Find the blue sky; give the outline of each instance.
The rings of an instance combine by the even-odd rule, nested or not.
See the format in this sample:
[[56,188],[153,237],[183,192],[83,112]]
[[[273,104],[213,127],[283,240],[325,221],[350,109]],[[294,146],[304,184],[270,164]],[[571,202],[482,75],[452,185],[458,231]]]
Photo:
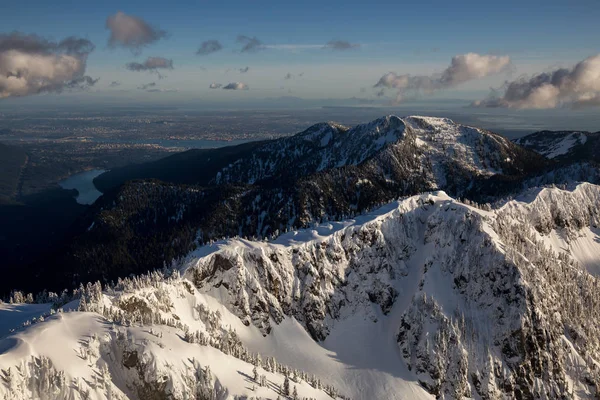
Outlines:
[[[600,4],[597,0],[566,1],[504,1],[500,2],[460,1],[372,2],[351,0],[341,1],[220,1],[130,1],[126,3],[114,1],[84,2],[35,0],[27,2],[4,2],[0,16],[0,32],[34,33],[57,41],[72,35],[89,39],[97,46],[88,58],[86,74],[100,79],[92,89],[76,98],[91,102],[103,96],[132,100],[146,98],[151,94],[135,88],[154,81],[160,89],[176,91],[152,94],[162,100],[196,98],[225,103],[231,100],[286,96],[317,99],[358,97],[378,101],[392,101],[395,97],[393,89],[378,99],[373,88],[383,74],[392,71],[397,74],[430,75],[447,68],[453,56],[472,52],[485,55],[510,56],[511,68],[434,92],[432,97],[474,99],[487,95],[490,87],[499,87],[505,81],[522,75],[543,72],[559,67],[569,67],[587,57],[600,53],[598,44]],[[146,47],[138,57],[126,48],[109,49],[107,45],[109,33],[105,26],[106,18],[118,11],[137,17],[168,32],[168,37]],[[160,80],[154,73],[129,71],[123,66],[130,61],[142,62],[149,56],[173,59],[174,69],[164,72],[165,78]],[[268,48],[255,53],[240,53],[236,37],[241,34],[257,38]],[[206,56],[196,56],[195,52],[202,42],[211,39],[220,41],[224,49]],[[251,89],[246,91],[212,90],[207,88],[212,83],[244,82]],[[325,50],[319,47],[332,40],[343,40],[361,47],[344,51]],[[112,80],[122,83],[118,88],[108,88]],[[242,74],[237,70],[249,66],[248,72]],[[283,79],[290,72],[294,79]]]

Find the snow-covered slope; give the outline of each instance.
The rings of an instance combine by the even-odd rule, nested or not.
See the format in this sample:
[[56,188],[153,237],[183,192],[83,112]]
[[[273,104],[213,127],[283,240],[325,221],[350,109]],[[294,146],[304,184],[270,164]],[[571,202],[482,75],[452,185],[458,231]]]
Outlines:
[[[430,188],[442,188],[447,186],[451,168],[462,174],[472,174],[486,176],[523,172],[523,151],[507,139],[482,129],[457,124],[447,118],[412,116],[401,118],[394,115],[389,115],[367,123],[348,128],[332,123],[318,124],[299,134],[269,142],[221,170],[215,178],[215,183],[253,183],[275,178],[288,179],[340,167],[360,164],[375,157],[376,165],[381,169],[406,168],[401,165],[391,163],[390,157],[413,157],[418,160],[421,170],[430,170]],[[419,148],[406,147],[406,142],[414,144]]]
[[516,143],[524,147],[537,152],[551,159],[566,161],[578,161],[591,160],[600,161],[600,132],[593,133],[589,132],[571,131],[540,131],[515,140]]
[[[1,305],[0,319],[5,337],[0,342],[0,398],[145,398],[232,398],[240,395],[275,399],[287,376],[301,397],[325,399],[335,392],[354,399],[501,398],[591,398],[598,393],[600,346],[597,318],[600,312],[600,282],[592,267],[600,261],[598,229],[600,222],[600,186],[582,184],[567,190],[549,188],[527,193],[496,210],[460,203],[441,192],[409,197],[357,218],[284,234],[272,242],[225,240],[196,250],[171,278],[157,274],[125,280],[102,292],[96,284],[79,290],[81,311],[54,314],[15,332],[8,332],[23,321],[13,313],[46,313],[50,306],[28,305]],[[77,300],[64,307],[77,307]]]
[[[455,197],[487,202],[518,192],[524,180],[544,170],[550,163],[547,159],[489,131],[455,123],[449,119],[417,116],[400,118],[390,115],[349,129],[332,123],[321,123],[293,136],[257,143],[249,147],[235,146],[228,152],[221,150],[186,153],[143,168],[144,174],[118,173],[122,177],[160,178],[168,181],[136,180],[127,182],[102,196],[75,225],[69,243],[51,259],[33,266],[34,282],[51,282],[54,289],[99,279],[104,282],[158,268],[186,255],[197,246],[226,237],[243,237],[251,239],[273,238],[288,230],[306,228],[323,221],[338,221],[378,207],[402,196],[441,190]],[[54,265],[66,273],[57,276],[47,264]],[[181,182],[196,182],[198,186],[182,185]],[[155,171],[169,171],[165,176]],[[31,287],[31,281],[20,285]]]

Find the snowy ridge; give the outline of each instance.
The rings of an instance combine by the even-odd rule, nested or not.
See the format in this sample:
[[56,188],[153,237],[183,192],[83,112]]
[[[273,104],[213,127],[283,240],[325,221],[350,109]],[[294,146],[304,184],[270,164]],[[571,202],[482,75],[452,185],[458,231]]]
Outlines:
[[[525,180],[545,171],[550,162],[534,152],[525,149],[500,136],[484,130],[457,124],[448,119],[417,116],[402,118],[391,115],[349,129],[330,123],[319,124],[294,136],[258,143],[248,148],[236,146],[226,154],[206,152],[186,154],[142,168],[141,177],[149,178],[157,170],[172,170],[172,175],[184,175],[187,183],[197,171],[201,176],[198,186],[182,185],[175,176],[175,182],[150,180],[129,181],[102,197],[85,217],[85,223],[76,227],[77,235],[67,249],[56,256],[54,262],[67,272],[63,278],[50,275],[44,265],[35,266],[39,281],[61,280],[56,287],[98,279],[109,280],[133,273],[138,274],[185,256],[197,246],[222,238],[239,236],[254,240],[277,237],[281,232],[308,227],[323,221],[339,221],[385,204],[399,197],[440,190],[458,198],[467,198],[481,202],[492,202],[503,196],[517,192]],[[135,177],[135,171],[125,171],[121,176]],[[549,173],[544,179],[553,180]]]
[[600,226],[600,210],[598,206],[600,202],[600,193],[597,186],[589,183],[582,183],[577,185],[571,190],[563,190],[556,188],[533,189],[505,205],[498,212],[516,220],[531,224],[540,234],[547,234],[556,229],[564,229],[567,236],[574,237],[583,228]]
[[420,146],[424,147],[430,161],[434,166],[438,180],[438,188],[446,185],[446,177],[443,168],[445,160],[449,159],[478,174],[490,176],[495,174],[502,173],[504,168],[512,162],[511,155],[505,155],[503,159],[503,153],[510,151],[510,143],[504,138],[481,129],[457,124],[447,118],[438,118],[414,116],[403,119],[405,124],[416,137],[416,141]]
[[[100,294],[93,289],[87,292],[78,312],[59,312],[41,319],[35,324],[0,341],[0,396],[8,396],[12,399],[145,399],[163,398],[186,399],[231,399],[251,395],[257,398],[275,398],[286,380],[285,375],[290,375],[289,393],[296,391],[301,398],[331,399],[332,389],[313,376],[280,364],[272,358],[261,360],[257,354],[248,352],[235,332],[235,328],[244,330],[244,326],[224,309],[194,290],[190,284],[176,276],[165,279],[156,274],[120,284],[120,290]],[[246,329],[246,335],[252,338],[252,331]],[[217,311],[209,311],[208,304]]]
[[[516,200],[497,211],[484,211],[459,204],[442,194],[409,198],[362,225],[349,224],[327,236],[290,246],[234,241],[216,246],[216,252],[191,262],[187,274],[200,290],[215,296],[247,324],[257,326],[266,336],[277,322],[290,315],[303,324],[313,337],[326,343],[330,334],[357,315],[369,321],[388,321],[400,315],[398,340],[405,363],[431,393],[451,398],[471,397],[496,398],[502,394],[552,398],[578,390],[582,399],[594,393],[598,376],[594,370],[600,341],[593,326],[566,302],[567,294],[582,293],[574,302],[584,304],[599,288],[599,282],[578,265],[579,254],[555,247],[545,239],[543,226],[537,223],[541,214],[556,228],[566,224],[580,230],[595,226],[598,213],[589,205],[596,204],[600,191],[598,186],[583,184],[571,191],[545,189],[527,206]],[[557,362],[553,354],[559,354],[566,371],[538,378],[535,363]],[[540,318],[546,319],[553,333],[543,339],[536,338]],[[518,331],[534,339],[527,353],[522,353],[523,342],[516,336]],[[585,314],[590,318],[599,309],[600,303],[595,299]],[[577,340],[559,334],[561,325],[574,334]],[[587,258],[598,263],[600,253],[587,251]],[[585,371],[583,384],[575,376],[582,367]],[[567,284],[558,281],[557,275],[570,277]],[[557,350],[569,342],[571,351]],[[558,321],[553,310],[564,310]],[[416,278],[416,287],[407,283]],[[558,215],[571,215],[561,220]],[[522,247],[523,241],[532,245]]]
[[525,147],[530,148],[550,159],[559,158],[567,155],[572,152],[575,147],[584,145],[587,141],[589,136],[593,135],[588,132],[582,132],[560,131],[556,132],[550,131],[537,132],[515,140],[516,143]]
[[[498,398],[593,398],[600,384],[600,340],[596,320],[600,312],[600,281],[578,261],[599,262],[600,252],[585,246],[600,241],[598,235],[600,186],[581,184],[571,190],[544,189],[529,193],[495,211],[460,203],[442,192],[410,197],[355,219],[321,225],[313,229],[287,233],[271,243],[242,240],[221,241],[192,253],[179,273],[165,279],[158,274],[123,281],[103,292],[94,284],[82,290],[82,300],[66,306],[87,312],[59,313],[0,340],[0,397],[31,398],[33,393],[53,393],[46,398],[164,398],[193,398],[203,392],[220,399],[238,396],[276,398],[287,374],[301,397],[330,398],[323,388],[355,399]],[[0,305],[0,321],[10,321],[13,329],[22,321],[10,314],[40,305]],[[584,233],[587,241],[566,250],[550,236],[558,232],[574,240]],[[65,337],[61,343],[48,344],[51,337]],[[254,379],[254,364],[259,378]]]
[[587,183],[582,183],[569,190],[562,190],[555,188],[534,189],[503,206],[498,212],[503,218],[509,218],[522,223],[533,226],[543,241],[557,251],[565,252],[592,275],[600,277],[600,207],[600,193],[597,186]]
[[295,175],[305,175],[331,168],[347,165],[356,165],[371,157],[389,143],[394,143],[403,137],[404,125],[398,117],[388,116],[350,129],[334,123],[325,123],[317,124],[298,134],[288,138],[283,138],[265,145],[258,149],[248,158],[243,158],[222,170],[215,179],[216,183],[253,183],[285,173],[291,173]]
[[[420,147],[420,151],[402,156],[419,157],[423,169],[434,163],[435,170],[433,187],[441,188],[446,185],[447,164],[455,163],[471,172],[487,176],[507,172],[514,168],[512,164],[515,159],[514,146],[509,140],[481,129],[460,125],[447,118],[440,118],[415,116],[400,118],[391,114],[368,123],[349,128],[330,123],[317,124],[301,133],[266,144],[253,152],[251,156],[242,158],[220,171],[215,179],[216,184],[229,183],[253,183],[279,176],[303,176],[328,169],[360,164],[376,156],[382,161],[391,156],[397,155],[391,147],[407,141],[415,143]],[[386,168],[385,162],[380,163],[380,168]]]

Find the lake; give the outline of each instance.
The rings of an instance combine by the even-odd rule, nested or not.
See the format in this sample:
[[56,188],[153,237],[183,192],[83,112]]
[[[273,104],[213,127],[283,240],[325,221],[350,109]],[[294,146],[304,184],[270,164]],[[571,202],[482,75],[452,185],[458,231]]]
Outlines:
[[105,172],[105,170],[89,170],[71,176],[64,180],[59,182],[60,186],[65,189],[76,189],[79,193],[75,200],[79,203],[89,205],[94,203],[96,199],[102,195],[102,193],[96,189],[93,183],[94,178]]

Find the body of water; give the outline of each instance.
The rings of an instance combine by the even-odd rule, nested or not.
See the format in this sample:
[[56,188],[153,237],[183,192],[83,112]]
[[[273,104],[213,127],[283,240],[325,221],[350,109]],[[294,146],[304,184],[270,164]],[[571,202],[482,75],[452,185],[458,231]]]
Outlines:
[[102,193],[96,189],[93,183],[94,178],[105,172],[104,170],[90,170],[73,175],[58,183],[62,188],[71,190],[72,189],[76,189],[79,193],[76,199],[77,203],[89,205],[94,203],[96,199],[102,195]]

